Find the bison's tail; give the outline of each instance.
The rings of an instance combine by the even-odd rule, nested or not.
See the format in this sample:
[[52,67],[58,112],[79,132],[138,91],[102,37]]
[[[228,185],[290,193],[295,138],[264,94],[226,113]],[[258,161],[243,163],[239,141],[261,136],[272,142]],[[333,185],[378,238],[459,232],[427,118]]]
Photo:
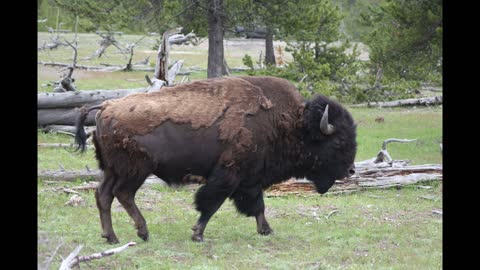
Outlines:
[[88,115],[88,113],[92,110],[96,109],[100,109],[103,105],[96,105],[98,106],[93,106],[87,109],[85,107],[81,107],[79,116],[77,117],[75,126],[76,128],[75,139],[75,143],[79,145],[78,146],[75,150],[76,151],[80,150],[80,153],[83,153],[86,149],[86,141],[88,136],[85,132],[84,128],[84,124]]

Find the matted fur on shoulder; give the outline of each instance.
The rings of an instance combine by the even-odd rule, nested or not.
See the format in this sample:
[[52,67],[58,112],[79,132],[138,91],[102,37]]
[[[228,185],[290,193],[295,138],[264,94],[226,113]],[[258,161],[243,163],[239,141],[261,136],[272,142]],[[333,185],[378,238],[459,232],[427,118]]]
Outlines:
[[147,134],[167,120],[177,123],[190,123],[193,129],[212,126],[219,118],[220,139],[230,141],[239,134],[248,142],[250,135],[243,129],[244,125],[244,118],[248,115],[255,115],[259,109],[269,110],[272,106],[271,101],[263,95],[262,89],[240,78],[223,78],[198,81],[164,89],[160,92],[130,94],[123,98],[113,100],[106,102],[100,115],[105,125],[111,125],[114,130],[124,135],[142,135]]

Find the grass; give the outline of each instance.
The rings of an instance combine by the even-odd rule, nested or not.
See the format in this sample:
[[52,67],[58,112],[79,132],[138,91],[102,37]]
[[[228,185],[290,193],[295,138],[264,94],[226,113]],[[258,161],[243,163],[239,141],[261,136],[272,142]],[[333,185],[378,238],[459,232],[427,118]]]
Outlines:
[[[378,108],[374,109],[362,108],[353,108],[349,109],[358,125],[357,128],[357,134],[358,150],[356,160],[359,161],[374,157],[379,150],[384,140],[389,138],[412,139],[417,139],[417,141],[408,143],[392,143],[387,146],[388,151],[394,159],[410,159],[412,164],[442,163],[442,157],[439,145],[442,141],[442,106],[433,108],[419,108],[415,109],[407,108]],[[374,120],[378,117],[383,117],[384,122],[379,123]]]
[[[137,237],[131,220],[118,202],[114,201],[112,213],[114,228],[122,244],[131,241],[138,242],[137,246],[117,255],[88,263],[90,268],[115,269],[322,269],[440,269],[442,259],[441,218],[433,214],[432,210],[441,208],[441,192],[438,184],[433,183],[434,188],[430,190],[418,189],[414,186],[400,190],[371,191],[340,197],[312,195],[306,196],[290,196],[266,198],[267,215],[274,232],[270,237],[256,234],[254,219],[241,216],[236,212],[231,202],[227,201],[212,219],[207,228],[204,243],[195,243],[190,240],[191,226],[196,222],[197,214],[193,207],[192,188],[181,188],[173,189],[158,185],[151,187],[142,187],[137,196],[137,202],[148,223],[151,239],[145,243]],[[64,257],[80,243],[86,246],[80,254],[88,254],[111,248],[100,236],[100,227],[93,192],[83,194],[87,204],[76,208],[63,206],[69,196],[48,191],[49,187],[39,182],[38,230],[41,236],[50,240],[49,244],[39,245],[39,263],[49,255],[59,241],[67,243],[58,251]],[[418,197],[432,194],[438,200],[429,201]],[[339,211],[328,219],[324,218],[334,209]],[[60,264],[60,259],[56,257],[52,269]]]
[[[317,195],[265,197],[266,215],[275,233],[270,236],[257,235],[254,219],[239,215],[230,201],[225,202],[206,228],[204,244],[190,241],[191,227],[199,216],[193,205],[193,195],[197,187],[168,188],[162,185],[144,185],[137,194],[136,200],[147,221],[151,239],[145,243],[137,237],[132,221],[116,199],[112,207],[113,225],[122,245],[133,240],[139,244],[119,254],[80,265],[88,269],[442,269],[442,218],[431,211],[442,209],[442,188],[439,182],[425,183],[433,188],[427,190],[414,185],[401,189],[373,190],[343,196]],[[358,125],[357,132],[358,151],[356,162],[374,157],[386,138],[418,139],[416,143],[392,143],[387,148],[393,159],[410,159],[412,164],[443,163],[439,145],[442,140],[442,106],[431,108],[398,108],[392,109],[348,108]],[[83,191],[81,195],[86,203],[78,207],[64,206],[70,196],[62,192],[53,192],[52,187],[70,187],[79,183],[47,183],[38,180],[38,261],[41,265],[52,253],[59,244],[63,243],[53,261],[51,269],[58,268],[61,262],[60,255],[65,257],[79,244],[84,245],[81,256],[113,248],[100,237],[101,229],[93,192]],[[79,90],[133,88],[145,87],[144,76],[147,72],[90,72],[77,70],[74,75]],[[82,156],[63,149],[38,148],[38,170],[58,169],[60,164],[68,170],[97,167],[93,151],[89,150]],[[185,59],[185,66],[206,68],[206,46],[172,46],[172,59]],[[243,54],[258,55],[258,47],[251,45],[239,47],[230,44],[226,50],[227,60],[231,68],[240,65]],[[50,92],[53,87],[41,85],[58,80],[60,68],[38,67],[38,92]],[[39,51],[39,60],[46,61],[71,62],[72,53],[69,48],[63,47],[54,52]],[[79,58],[89,56],[97,47],[98,35],[80,34]],[[79,64],[98,65],[102,62],[113,64],[123,64],[125,59],[109,47],[106,59],[82,60]],[[155,54],[152,48],[155,37],[149,37],[138,45],[135,61],[140,61],[150,54],[152,62]],[[74,138],[64,135],[46,134],[38,131],[38,143],[72,143]],[[140,37],[127,35],[117,38],[123,43],[134,41]],[[205,71],[189,75],[191,80],[207,78]],[[38,33],[39,44],[49,37],[49,33]],[[384,117],[384,123],[376,123],[376,117]],[[420,198],[426,195],[434,196],[432,200]],[[337,212],[326,218],[333,210]],[[72,35],[64,35],[71,40]]]

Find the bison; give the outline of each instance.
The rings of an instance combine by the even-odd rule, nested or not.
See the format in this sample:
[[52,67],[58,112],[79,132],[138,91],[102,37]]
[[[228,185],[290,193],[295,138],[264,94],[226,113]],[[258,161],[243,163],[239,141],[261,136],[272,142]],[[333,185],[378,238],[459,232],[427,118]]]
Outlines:
[[350,113],[338,103],[320,94],[306,102],[292,83],[283,79],[272,77],[253,77],[245,76],[202,80],[166,88],[158,92],[132,94],[122,98],[107,101],[100,105],[83,109],[77,120],[77,131],[75,139],[81,152],[85,151],[86,139],[83,124],[89,111],[99,109],[96,115],[96,131],[92,136],[100,169],[104,171],[104,179],[96,189],[95,196],[103,231],[102,236],[110,243],[119,243],[112,227],[111,212],[111,203],[115,196],[134,221],[138,237],[148,241],[149,234],[145,220],[134,201],[136,192],[150,174],[154,174],[170,185],[184,183],[191,177],[205,180],[195,195],[195,205],[201,216],[193,227],[192,241],[203,241],[204,231],[209,220],[227,198],[232,199],[239,213],[256,218],[257,232],[264,236],[272,232],[264,214],[263,190],[274,184],[293,178],[306,178],[314,183],[317,191],[323,195],[336,181],[354,174],[354,161],[356,153],[356,125]]

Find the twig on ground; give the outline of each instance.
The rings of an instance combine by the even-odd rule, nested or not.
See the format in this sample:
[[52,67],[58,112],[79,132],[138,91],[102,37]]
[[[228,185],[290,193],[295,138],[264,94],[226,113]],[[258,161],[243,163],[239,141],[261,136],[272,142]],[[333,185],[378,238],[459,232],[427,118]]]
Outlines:
[[329,214],[324,217],[328,220],[331,215],[340,211],[336,209],[334,210],[332,210]]
[[103,257],[110,256],[117,253],[124,251],[126,249],[131,246],[135,246],[137,244],[134,242],[130,242],[120,247],[115,248],[105,251],[99,253],[95,253],[90,255],[84,256],[77,256],[80,251],[83,247],[83,245],[78,246],[62,263],[60,270],[65,270],[70,269],[75,266],[77,265],[81,262],[85,262],[96,259],[99,259]]

